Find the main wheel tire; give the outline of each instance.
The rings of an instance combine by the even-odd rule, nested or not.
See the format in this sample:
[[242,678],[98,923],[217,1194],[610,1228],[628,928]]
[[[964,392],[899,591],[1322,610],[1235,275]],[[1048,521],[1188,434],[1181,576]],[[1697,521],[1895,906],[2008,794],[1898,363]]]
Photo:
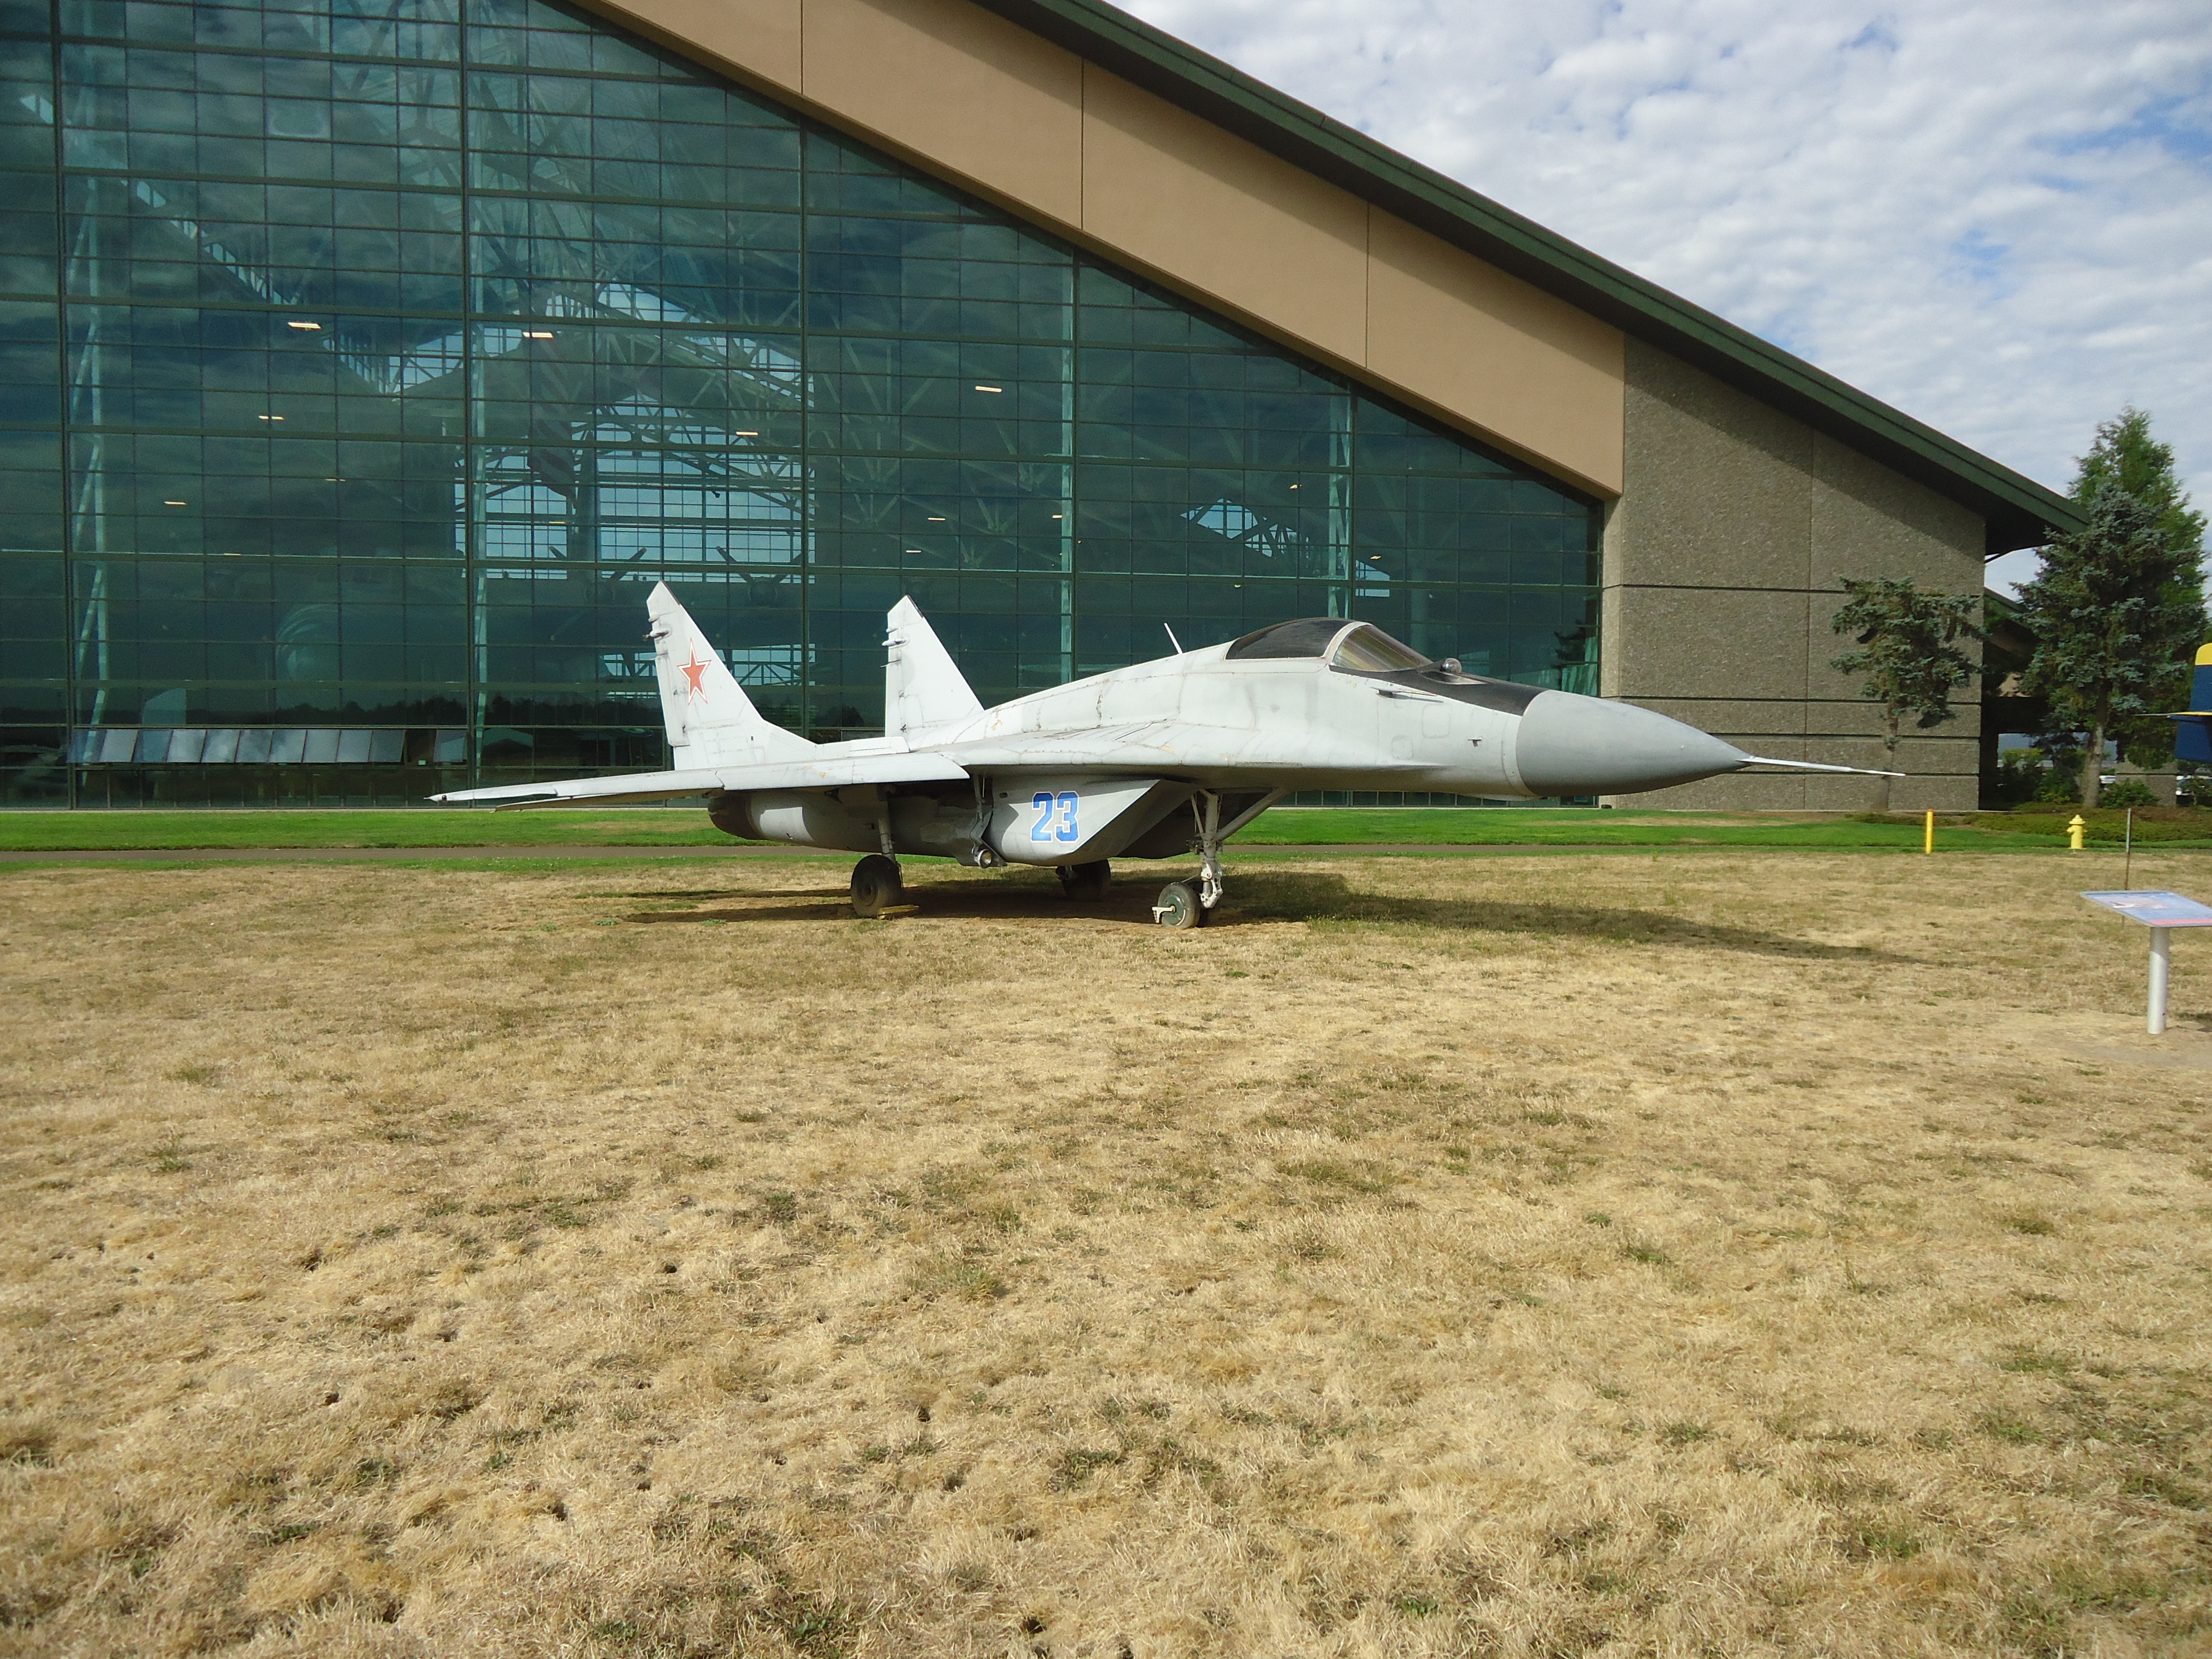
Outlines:
[[1111,887],[1110,863],[1106,860],[1097,860],[1079,865],[1059,866],[1058,872],[1065,897],[1076,902],[1096,902],[1105,898]]
[[1179,930],[1191,929],[1204,925],[1205,915],[1197,885],[1190,882],[1174,882],[1164,887],[1153,908],[1155,921],[1162,927]]
[[851,879],[851,900],[855,916],[873,919],[904,902],[902,876],[897,861],[879,854],[864,857],[855,866]]

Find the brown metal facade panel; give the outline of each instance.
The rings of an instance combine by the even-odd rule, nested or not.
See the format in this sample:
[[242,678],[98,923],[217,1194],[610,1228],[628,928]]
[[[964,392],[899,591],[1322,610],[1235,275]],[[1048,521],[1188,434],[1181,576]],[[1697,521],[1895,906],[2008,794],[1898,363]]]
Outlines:
[[1085,66],[1079,58],[964,0],[803,0],[805,50],[801,94],[820,112],[1050,222],[1079,228],[1084,219]]
[[1370,210],[1366,368],[1379,379],[1400,386],[1425,388],[1424,399],[1492,432],[1512,430],[1531,454],[1540,453],[1601,495],[1620,493],[1625,387],[1621,331],[1379,209]]
[[1325,358],[1363,367],[1366,361],[1367,206],[1364,202],[1095,66],[1085,75],[1083,232],[1098,245],[1196,295],[1259,320]]
[[634,0],[590,0],[590,9],[616,23],[736,78],[781,94],[796,94],[801,89],[804,0],[653,0],[643,5]]

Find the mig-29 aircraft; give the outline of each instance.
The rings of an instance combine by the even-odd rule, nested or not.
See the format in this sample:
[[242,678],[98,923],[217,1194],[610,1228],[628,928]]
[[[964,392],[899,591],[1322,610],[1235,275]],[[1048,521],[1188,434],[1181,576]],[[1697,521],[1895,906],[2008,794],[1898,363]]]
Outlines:
[[1223,895],[1222,842],[1291,790],[1419,790],[1504,798],[1638,793],[1759,765],[1831,773],[1857,769],[1758,758],[1693,727],[1633,705],[1468,674],[1453,659],[1433,662],[1370,623],[1338,617],[1284,621],[1232,641],[1096,675],[984,708],[910,598],[889,611],[884,736],[817,744],[765,720],[666,584],[656,584],[647,602],[672,770],[452,792],[433,800],[513,808],[702,798],[713,823],[734,836],[864,853],[851,878],[854,912],[872,917],[904,902],[900,854],[945,856],[980,868],[1018,864],[1055,866],[1071,899],[1097,901],[1109,890],[1110,859],[1200,856],[1200,879],[1168,883],[1152,908],[1156,921],[1174,929],[1200,926]]

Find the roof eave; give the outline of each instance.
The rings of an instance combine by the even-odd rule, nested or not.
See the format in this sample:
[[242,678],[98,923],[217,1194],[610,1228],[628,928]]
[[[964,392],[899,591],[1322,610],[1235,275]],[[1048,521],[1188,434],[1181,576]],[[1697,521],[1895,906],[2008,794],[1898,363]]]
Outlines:
[[2009,551],[2082,526],[2078,509],[2068,499],[1796,357],[1273,88],[1099,0],[977,0],[977,3],[1311,173],[1686,361],[1981,514],[1988,554]]

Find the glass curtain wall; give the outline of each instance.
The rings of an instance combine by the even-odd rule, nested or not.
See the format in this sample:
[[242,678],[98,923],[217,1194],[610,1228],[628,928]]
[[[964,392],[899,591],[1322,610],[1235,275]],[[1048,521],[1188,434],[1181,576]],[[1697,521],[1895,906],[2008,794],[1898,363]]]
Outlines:
[[796,114],[544,0],[178,5],[147,0],[0,1],[0,784],[15,804],[401,804],[441,787],[665,763],[642,603],[653,580],[671,582],[769,717],[819,738],[866,734],[881,721],[883,611],[913,593],[988,702],[1165,652],[1165,623],[1190,647],[1300,614],[1358,616],[1480,673],[1594,690],[1597,512],[1595,502]]

